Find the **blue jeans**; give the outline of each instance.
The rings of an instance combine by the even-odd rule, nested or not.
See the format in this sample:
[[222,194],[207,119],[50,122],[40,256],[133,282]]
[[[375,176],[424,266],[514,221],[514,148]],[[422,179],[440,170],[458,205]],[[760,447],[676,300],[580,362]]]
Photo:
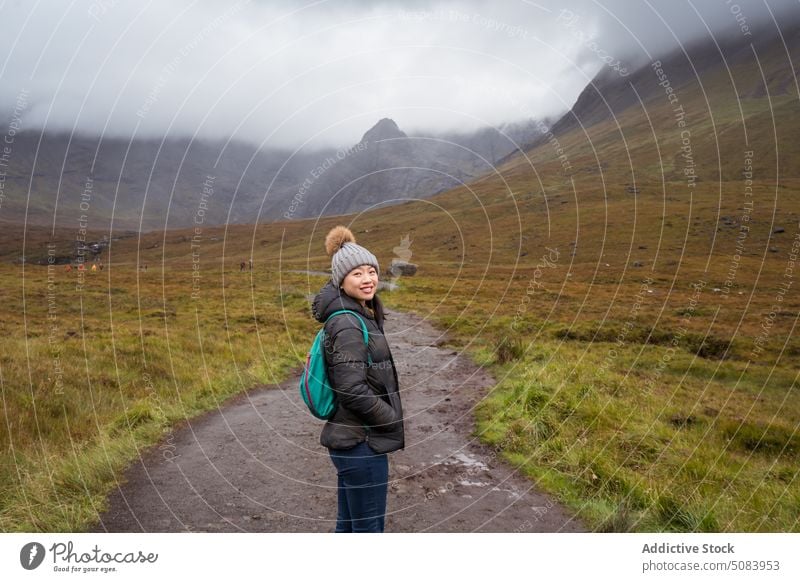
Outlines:
[[338,483],[338,506],[335,533],[366,532],[383,532],[388,488],[388,454],[374,452],[365,441],[349,449],[329,449],[330,457],[337,471]]

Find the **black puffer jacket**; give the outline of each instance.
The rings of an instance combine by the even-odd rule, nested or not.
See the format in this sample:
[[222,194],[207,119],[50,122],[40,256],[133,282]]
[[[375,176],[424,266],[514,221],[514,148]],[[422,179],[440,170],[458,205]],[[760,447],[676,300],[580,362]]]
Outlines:
[[[320,438],[321,445],[334,449],[346,449],[366,440],[371,448],[379,454],[404,449],[404,427],[397,375],[391,353],[383,332],[382,307],[376,294],[371,302],[375,310],[366,309],[357,301],[329,281],[314,298],[311,310],[318,321],[323,322],[335,311],[345,309],[354,311],[362,317],[369,333],[369,345],[365,344],[360,323],[353,314],[340,314],[325,323],[326,348],[325,353],[330,382],[337,394],[337,410],[324,426]],[[368,352],[372,363],[368,365]]]

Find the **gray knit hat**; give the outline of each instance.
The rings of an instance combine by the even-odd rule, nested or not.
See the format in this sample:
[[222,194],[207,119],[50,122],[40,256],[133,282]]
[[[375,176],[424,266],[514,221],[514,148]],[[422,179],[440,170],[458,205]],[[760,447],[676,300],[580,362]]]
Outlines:
[[355,243],[355,238],[351,231],[345,226],[335,226],[327,235],[325,241],[325,247],[328,255],[332,257],[331,266],[332,280],[338,287],[350,271],[361,265],[371,265],[379,272],[379,264],[377,258],[365,248]]

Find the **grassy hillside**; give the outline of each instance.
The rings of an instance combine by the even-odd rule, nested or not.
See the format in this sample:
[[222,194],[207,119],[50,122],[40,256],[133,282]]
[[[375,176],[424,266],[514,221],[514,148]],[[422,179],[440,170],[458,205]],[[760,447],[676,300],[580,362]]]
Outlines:
[[[775,77],[787,65],[776,42],[755,67],[744,58],[727,69],[713,67],[674,86],[686,114],[681,128],[665,93],[649,93],[619,114],[588,127],[573,127],[475,182],[426,200],[325,220],[156,232],[115,241],[102,259],[107,266],[76,289],[77,274],[40,265],[0,264],[3,345],[0,373],[4,410],[0,475],[0,526],[4,530],[79,530],[95,516],[123,466],[182,419],[258,383],[278,381],[300,358],[317,327],[310,316],[306,295],[317,291],[324,278],[291,272],[327,268],[322,241],[331,225],[348,223],[386,268],[407,235],[419,275],[399,279],[400,290],[383,295],[392,307],[414,311],[439,324],[452,343],[492,371],[500,382],[479,408],[476,436],[502,450],[505,457],[600,531],[800,531],[800,403],[797,380],[799,295],[795,269],[800,243],[798,88]],[[26,253],[46,257],[47,232],[29,231]],[[688,180],[681,132],[689,129],[694,179]],[[4,232],[5,257],[13,257],[21,234],[11,227]],[[254,257],[255,273],[239,273],[239,261]],[[68,245],[72,236],[65,230],[56,245]],[[753,183],[743,174],[752,165]]]

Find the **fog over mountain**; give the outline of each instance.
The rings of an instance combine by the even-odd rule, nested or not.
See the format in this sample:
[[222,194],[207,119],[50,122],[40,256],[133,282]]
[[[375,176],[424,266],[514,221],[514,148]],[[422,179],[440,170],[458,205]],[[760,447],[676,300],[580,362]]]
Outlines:
[[715,37],[731,31],[741,34],[800,11],[796,0],[750,0],[701,2],[682,0],[631,2],[623,0],[529,1],[344,1],[302,2],[278,1],[126,3],[113,0],[47,1],[2,4],[0,109],[9,119],[22,94],[26,100],[18,118],[22,129],[111,136],[117,138],[180,138],[233,139],[271,148],[339,147],[358,143],[365,130],[382,118],[392,118],[408,133],[470,131],[511,121],[551,117],[570,109],[584,87],[604,67],[635,65],[692,40]]

